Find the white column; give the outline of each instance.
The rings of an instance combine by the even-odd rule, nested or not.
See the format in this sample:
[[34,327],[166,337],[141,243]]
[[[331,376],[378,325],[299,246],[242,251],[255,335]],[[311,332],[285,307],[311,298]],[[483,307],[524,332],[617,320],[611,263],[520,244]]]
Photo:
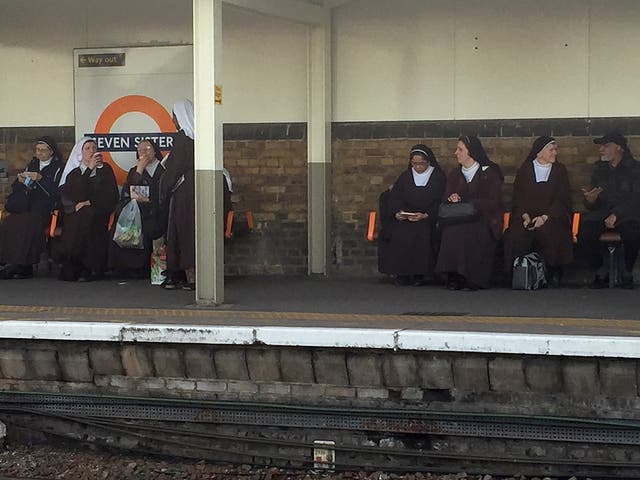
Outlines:
[[322,24],[309,26],[308,79],[308,250],[308,274],[327,274],[331,248],[330,238],[331,220],[330,210],[331,206],[331,121],[332,117],[331,106],[332,101],[331,70],[331,24],[330,15],[325,14]]
[[220,109],[215,103],[215,86],[221,84],[222,48],[222,0],[193,0],[194,87],[195,125],[195,169],[196,223],[196,303],[205,305],[220,304],[224,299],[223,212],[223,190],[222,183],[223,153],[222,121]]

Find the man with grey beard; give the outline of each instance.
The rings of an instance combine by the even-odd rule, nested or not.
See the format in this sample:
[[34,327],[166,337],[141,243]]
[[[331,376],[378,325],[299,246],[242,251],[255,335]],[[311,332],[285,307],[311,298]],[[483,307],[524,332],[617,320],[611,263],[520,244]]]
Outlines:
[[629,289],[633,288],[633,269],[640,247],[640,163],[634,159],[625,137],[618,132],[612,132],[594,140],[599,149],[600,159],[594,166],[590,189],[583,188],[584,204],[588,211],[583,217],[580,227],[578,239],[579,245],[588,257],[591,268],[595,271],[595,277],[590,288],[604,288],[608,286],[608,272],[603,261],[606,245],[599,241],[600,236],[606,229],[613,229],[621,235],[624,253],[624,270],[620,287]]

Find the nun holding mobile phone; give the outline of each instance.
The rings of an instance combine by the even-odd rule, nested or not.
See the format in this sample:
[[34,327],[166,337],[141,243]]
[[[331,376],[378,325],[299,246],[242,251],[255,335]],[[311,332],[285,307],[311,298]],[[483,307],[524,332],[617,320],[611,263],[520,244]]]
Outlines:
[[64,227],[61,241],[62,245],[63,265],[59,279],[67,281],[89,281],[102,277],[106,268],[109,239],[108,227],[110,214],[113,212],[118,201],[118,191],[115,177],[111,166],[103,162],[102,156],[97,150],[96,140],[84,136],[73,148],[61,180],[62,203],[64,208]]
[[39,263],[41,254],[45,246],[45,238],[43,232],[49,221],[52,210],[57,206],[59,199],[58,183],[62,172],[62,160],[55,140],[44,135],[37,140],[34,149],[34,156],[23,173],[19,173],[11,188],[11,192],[5,203],[5,208],[9,213],[0,225],[0,264],[6,264],[0,271],[0,279],[24,279],[33,277],[33,265]]

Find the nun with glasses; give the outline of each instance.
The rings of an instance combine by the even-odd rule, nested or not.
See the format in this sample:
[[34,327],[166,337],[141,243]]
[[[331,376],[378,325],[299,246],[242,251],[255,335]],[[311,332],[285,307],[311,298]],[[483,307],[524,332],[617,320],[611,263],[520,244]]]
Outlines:
[[168,222],[166,238],[167,250],[167,277],[161,286],[166,289],[176,289],[195,290],[195,217],[194,126],[194,108],[192,102],[185,99],[175,103],[173,109],[173,118],[177,131],[170,154],[165,161],[166,170],[160,183],[160,190],[161,202],[168,211]]
[[27,166],[24,172],[20,172],[11,187],[11,192],[5,205],[8,214],[0,225],[0,264],[6,264],[0,272],[0,279],[21,279],[33,277],[33,265],[39,263],[41,254],[45,247],[45,229],[48,224],[52,210],[56,207],[59,200],[58,183],[62,173],[62,159],[55,140],[50,137],[45,136],[38,139],[35,144],[34,156]]
[[408,168],[398,177],[389,195],[389,210],[392,215],[385,235],[384,256],[379,265],[380,272],[394,275],[397,285],[423,285],[432,279],[435,262],[435,237],[434,232],[438,209],[445,185],[446,178],[431,149],[421,143],[412,147],[410,151]]
[[503,209],[501,199],[501,192],[503,177],[500,167],[489,159],[479,139],[473,136],[461,136],[458,141],[455,153],[459,166],[449,174],[444,197],[445,202],[454,203],[469,202],[477,213],[458,223],[447,224],[442,226],[441,242],[436,271],[446,275],[446,287],[452,290],[475,290],[489,287],[493,270],[496,246],[502,232]]
[[558,286],[561,280],[564,266],[572,262],[573,250],[571,226],[572,208],[570,184],[566,167],[557,160],[557,147],[554,137],[542,136],[535,140],[525,161],[519,169],[515,178],[509,227],[505,235],[505,268],[511,273],[514,260],[518,257],[534,251],[542,255],[547,268],[548,282],[550,286]]

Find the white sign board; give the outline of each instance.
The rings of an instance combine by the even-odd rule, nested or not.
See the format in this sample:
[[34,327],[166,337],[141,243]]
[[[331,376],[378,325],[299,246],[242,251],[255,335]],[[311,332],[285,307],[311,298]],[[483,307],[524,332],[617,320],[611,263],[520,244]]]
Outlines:
[[193,54],[192,45],[119,48],[82,49],[74,50],[75,139],[88,135],[95,137],[106,161],[112,165],[119,184],[124,183],[128,170],[136,163],[135,154],[137,143],[144,138],[152,138],[165,154],[171,147],[175,128],[172,121],[172,106],[178,99],[193,99]]

